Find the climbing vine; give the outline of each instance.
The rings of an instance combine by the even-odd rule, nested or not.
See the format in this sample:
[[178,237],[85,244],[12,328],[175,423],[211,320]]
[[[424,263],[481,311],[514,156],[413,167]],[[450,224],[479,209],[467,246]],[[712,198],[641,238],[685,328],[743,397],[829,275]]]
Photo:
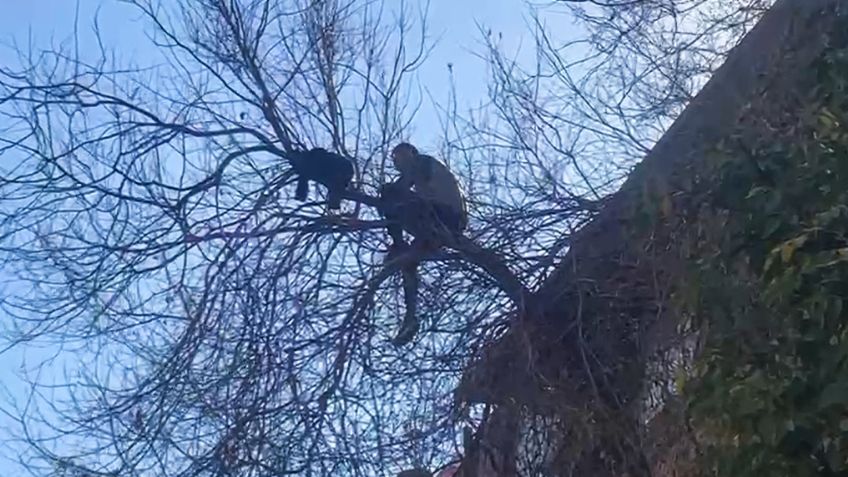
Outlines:
[[689,316],[694,316],[703,334],[703,345],[693,372],[683,388],[700,447],[704,474],[727,476],[787,476],[848,475],[848,249],[848,49],[844,38],[836,38],[792,95],[764,92],[741,117],[736,132],[722,142],[715,156],[702,209],[708,209],[714,223],[696,238],[692,277],[678,295]]

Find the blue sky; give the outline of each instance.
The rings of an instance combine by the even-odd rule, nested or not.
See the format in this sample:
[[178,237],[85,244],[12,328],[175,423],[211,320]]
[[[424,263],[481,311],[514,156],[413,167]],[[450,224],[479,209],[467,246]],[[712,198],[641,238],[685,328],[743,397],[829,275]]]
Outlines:
[[[515,0],[432,0],[429,4],[430,34],[438,41],[429,59],[419,71],[419,77],[434,99],[441,102],[448,96],[447,65],[452,64],[460,107],[477,105],[486,98],[486,70],[483,62],[472,53],[483,51],[478,25],[483,25],[495,34],[502,34],[502,45],[514,52],[520,45],[531,46],[532,32],[526,26],[526,4]],[[81,41],[80,49],[84,57],[86,46],[94,46],[92,31],[95,14],[98,10],[99,26],[106,44],[123,58],[130,58],[141,63],[147,58],[155,58],[155,53],[144,34],[145,26],[131,7],[109,0],[32,0],[4,2],[0,23],[0,64],[11,67],[18,61],[8,45],[16,44],[24,48],[30,43],[36,51],[60,44],[71,45],[76,19]],[[49,349],[30,348],[13,350],[1,356],[4,366],[0,367],[0,382],[10,395],[19,399],[25,396],[26,389],[17,377],[24,363],[31,369],[51,353]],[[426,104],[414,127],[423,135],[435,134],[438,128],[432,111]],[[3,460],[17,457],[8,449],[0,445],[0,467],[5,470],[4,475],[19,475]],[[18,287],[0,269],[0,294],[14,294]],[[0,441],[14,433],[7,418],[0,414]],[[0,312],[0,320],[10,320]],[[532,48],[523,48],[526,55]]]
[[[472,53],[482,51],[481,37],[478,25],[483,25],[495,34],[502,34],[502,45],[509,51],[517,51],[520,46],[524,57],[531,53],[532,32],[527,27],[528,4],[520,0],[407,0],[415,8],[428,8],[429,33],[437,42],[428,60],[419,71],[420,78],[435,99],[441,100],[448,95],[447,64],[452,64],[458,93],[462,100],[460,105],[474,105],[485,98],[485,64]],[[144,33],[145,25],[134,8],[114,0],[31,0],[27,2],[5,2],[3,14],[0,18],[0,41],[4,46],[14,42],[25,47],[29,41],[38,49],[62,43],[70,44],[74,29],[74,20],[77,16],[83,54],[87,45],[96,46],[93,42],[92,27],[96,13],[99,27],[107,46],[112,48],[124,59],[129,58],[141,62],[156,55]],[[16,58],[8,48],[1,48],[0,53],[0,64],[14,64]],[[426,129],[426,124],[416,124],[416,129]]]

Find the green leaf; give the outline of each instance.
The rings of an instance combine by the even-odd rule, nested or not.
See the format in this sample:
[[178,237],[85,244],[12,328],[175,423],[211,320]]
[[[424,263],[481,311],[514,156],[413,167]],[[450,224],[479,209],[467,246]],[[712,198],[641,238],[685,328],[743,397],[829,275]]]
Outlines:
[[794,254],[797,249],[804,245],[808,238],[809,237],[805,234],[797,237],[783,243],[779,248],[781,258],[784,263],[788,263],[792,258]]

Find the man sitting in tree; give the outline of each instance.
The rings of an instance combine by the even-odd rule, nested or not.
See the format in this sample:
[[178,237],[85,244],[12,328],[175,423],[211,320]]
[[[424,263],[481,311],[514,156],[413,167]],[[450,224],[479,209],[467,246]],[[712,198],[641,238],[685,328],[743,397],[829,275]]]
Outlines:
[[[405,228],[415,236],[413,247],[426,250],[441,246],[445,239],[458,237],[467,225],[467,210],[464,196],[455,177],[445,165],[431,156],[420,154],[414,146],[408,143],[400,143],[392,151],[393,162],[400,175],[398,180],[383,187],[381,191],[381,209],[388,222],[388,230],[392,243],[388,259],[408,247],[402,235]],[[404,319],[398,334],[393,341],[398,346],[408,343],[416,334],[420,326],[416,313],[418,283],[417,263],[413,262],[402,268],[404,295],[406,309]]]

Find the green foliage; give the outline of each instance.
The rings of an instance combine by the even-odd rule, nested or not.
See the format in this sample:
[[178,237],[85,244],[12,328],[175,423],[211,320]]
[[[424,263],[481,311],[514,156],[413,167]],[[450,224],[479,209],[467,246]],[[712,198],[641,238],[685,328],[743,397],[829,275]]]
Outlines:
[[700,240],[696,276],[697,291],[688,290],[683,299],[687,308],[696,316],[706,334],[704,348],[696,365],[696,373],[685,387],[690,411],[705,450],[705,474],[727,476],[787,476],[848,475],[848,255],[848,49],[832,48],[823,56],[807,81],[809,94],[783,101],[763,97],[732,137],[724,141],[709,195],[713,215],[721,217],[720,235],[714,240]]

